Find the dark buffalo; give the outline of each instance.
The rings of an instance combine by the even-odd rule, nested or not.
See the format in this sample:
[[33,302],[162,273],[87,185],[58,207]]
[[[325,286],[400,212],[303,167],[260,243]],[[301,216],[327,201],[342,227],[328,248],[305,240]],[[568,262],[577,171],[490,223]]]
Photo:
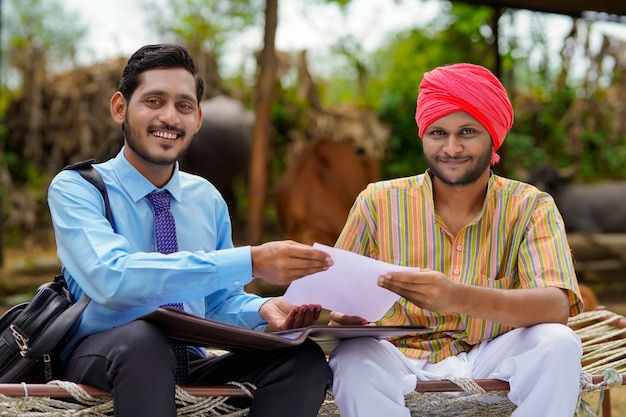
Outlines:
[[560,171],[550,166],[543,165],[534,168],[530,173],[527,182],[552,195],[562,215],[568,232],[595,233],[626,233],[626,181],[607,181],[591,184],[574,184],[572,181],[576,173],[575,169],[562,170]]

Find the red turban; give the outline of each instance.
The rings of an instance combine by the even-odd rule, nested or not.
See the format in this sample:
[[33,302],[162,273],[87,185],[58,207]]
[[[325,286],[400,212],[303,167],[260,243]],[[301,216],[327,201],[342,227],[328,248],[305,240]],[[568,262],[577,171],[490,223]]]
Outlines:
[[490,163],[495,164],[501,158],[495,153],[502,144],[506,135],[512,126],[514,118],[512,106],[504,87],[491,71],[481,66],[463,63],[439,67],[425,74],[419,87],[415,119],[419,128],[419,136],[423,137],[427,127],[440,118],[459,111],[465,111],[473,117],[487,129],[493,142],[493,151]]

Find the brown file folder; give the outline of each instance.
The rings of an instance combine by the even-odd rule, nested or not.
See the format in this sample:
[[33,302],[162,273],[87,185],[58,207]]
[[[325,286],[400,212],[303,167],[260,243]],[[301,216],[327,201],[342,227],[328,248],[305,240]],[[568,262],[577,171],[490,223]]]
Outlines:
[[332,326],[316,325],[304,328],[268,333],[243,328],[195,316],[173,308],[162,307],[152,312],[139,318],[145,320],[153,322],[161,326],[169,338],[193,345],[206,347],[221,348],[228,350],[268,350],[292,346],[300,344],[309,337],[320,337],[328,339],[342,339],[360,337],[372,337],[383,339],[410,334],[423,333],[429,330],[423,326]]

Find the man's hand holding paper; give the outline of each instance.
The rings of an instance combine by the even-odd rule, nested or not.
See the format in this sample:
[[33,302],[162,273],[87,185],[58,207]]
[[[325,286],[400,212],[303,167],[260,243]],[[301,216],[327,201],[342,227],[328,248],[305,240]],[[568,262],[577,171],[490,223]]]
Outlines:
[[393,305],[398,300],[399,295],[379,286],[378,281],[379,277],[388,273],[398,271],[413,271],[417,269],[387,263],[373,259],[351,252],[315,243],[314,247],[327,253],[332,257],[334,264],[328,270],[309,275],[292,282],[284,294],[285,298],[296,305],[305,304],[320,304],[323,308],[350,316],[360,317],[372,322],[379,320]]

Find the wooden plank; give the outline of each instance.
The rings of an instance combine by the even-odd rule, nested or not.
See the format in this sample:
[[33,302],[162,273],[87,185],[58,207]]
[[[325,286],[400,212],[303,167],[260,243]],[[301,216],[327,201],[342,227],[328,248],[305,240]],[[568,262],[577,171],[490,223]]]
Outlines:
[[[444,380],[432,380],[428,381],[418,381],[415,390],[419,392],[460,392],[464,390],[452,382]],[[510,387],[508,382],[494,379],[477,379],[473,381],[487,391],[508,391]],[[592,375],[592,381],[594,384],[598,384],[603,381],[603,375]],[[622,375],[622,385],[626,385],[626,375]]]
[[[32,397],[71,398],[71,394],[60,386],[52,384],[30,384],[2,383],[0,386],[0,393],[8,397],[23,397],[27,396]],[[207,386],[190,384],[181,386],[191,395],[198,397],[217,397],[221,396],[238,397],[248,397],[247,393],[237,386],[225,385]],[[78,386],[85,390],[88,394],[94,397],[111,397],[111,394],[103,390],[88,385],[78,384]]]
[[[4,383],[0,385],[0,393],[8,397],[23,397],[27,395],[33,397],[72,398],[71,394],[61,387],[53,384],[20,384]],[[188,384],[182,386],[190,395],[198,397],[228,396],[233,397],[244,397],[249,396],[237,386],[223,385],[209,386]],[[415,390],[419,392],[460,392],[464,390],[457,385],[449,381],[443,380],[432,380],[430,381],[418,381]],[[504,391],[509,390],[509,386],[508,382],[492,379],[477,379],[473,381],[487,391]],[[78,386],[82,388],[90,395],[96,397],[111,397],[110,393],[91,386],[78,384]],[[602,375],[594,375],[592,378],[594,385],[599,383],[604,380]],[[624,381],[626,378],[623,377],[622,385],[626,385]]]
[[[415,391],[422,392],[460,392],[464,390],[457,385],[449,381],[443,380],[432,380],[428,381],[419,381],[417,382]],[[509,383],[505,381],[490,379],[477,379],[473,381],[487,391],[498,391],[509,390]]]

